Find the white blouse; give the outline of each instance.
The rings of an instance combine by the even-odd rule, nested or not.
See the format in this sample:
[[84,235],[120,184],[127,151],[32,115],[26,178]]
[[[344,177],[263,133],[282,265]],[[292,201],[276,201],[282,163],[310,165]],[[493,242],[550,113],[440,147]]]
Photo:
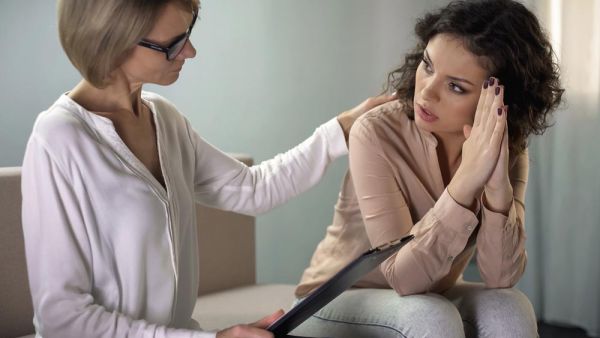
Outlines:
[[118,135],[110,120],[88,111],[64,94],[38,117],[27,145],[22,171],[23,223],[28,271],[34,309],[34,322],[38,337],[214,337],[216,333],[202,332],[191,316],[197,296],[198,282],[195,202],[222,209],[253,215],[270,210],[315,185],[333,160],[348,153],[340,123],[333,119],[319,127],[308,139],[287,152],[253,167],[248,167],[210,145],[193,130],[187,120],[169,101],[154,93],[143,92],[142,98],[153,113],[157,132],[158,151],[166,190],[131,152]]

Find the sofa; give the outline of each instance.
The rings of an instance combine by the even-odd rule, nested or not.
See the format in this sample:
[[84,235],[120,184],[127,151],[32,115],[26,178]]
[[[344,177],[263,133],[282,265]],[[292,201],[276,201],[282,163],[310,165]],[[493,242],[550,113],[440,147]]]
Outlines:
[[[205,330],[215,330],[225,328],[234,324],[252,322],[279,309],[289,309],[294,299],[294,285],[272,284],[256,284],[255,239],[255,218],[197,205],[198,225],[200,287],[193,316]],[[20,168],[16,167],[0,168],[0,337],[34,337],[33,312],[27,275],[21,220]],[[252,160],[249,156],[240,154],[231,155],[248,165],[252,165]],[[217,251],[224,254],[215,255]]]

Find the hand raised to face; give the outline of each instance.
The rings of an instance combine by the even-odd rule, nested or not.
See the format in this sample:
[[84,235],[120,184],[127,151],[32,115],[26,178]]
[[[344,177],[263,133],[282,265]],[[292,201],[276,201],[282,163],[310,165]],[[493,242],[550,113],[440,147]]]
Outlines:
[[462,162],[448,190],[452,190],[451,195],[461,204],[470,206],[472,201],[480,196],[484,186],[488,181],[497,166],[507,122],[506,111],[503,100],[504,88],[496,78],[489,78],[483,84],[475,115],[473,126],[464,126],[465,140],[462,150]]

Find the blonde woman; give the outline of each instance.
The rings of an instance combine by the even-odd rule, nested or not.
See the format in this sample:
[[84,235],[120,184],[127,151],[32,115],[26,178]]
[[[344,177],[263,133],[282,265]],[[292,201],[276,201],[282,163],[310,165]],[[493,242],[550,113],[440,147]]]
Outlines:
[[159,95],[141,90],[145,83],[168,85],[176,81],[185,61],[195,56],[196,51],[189,40],[199,9],[198,0],[146,1],[118,0],[63,0],[58,2],[60,40],[66,53],[84,79],[38,116],[28,143],[23,165],[23,223],[30,284],[34,308],[34,323],[38,337],[271,337],[264,328],[281,315],[281,310],[251,325],[239,325],[218,333],[202,331],[191,317],[198,287],[196,224],[194,208],[196,201],[219,208],[256,215],[281,204],[317,183],[330,163],[347,152],[346,139],[354,119],[373,106],[391,99],[388,95],[372,99],[324,124],[300,145],[260,165],[249,168],[213,147],[198,135],[174,105]]

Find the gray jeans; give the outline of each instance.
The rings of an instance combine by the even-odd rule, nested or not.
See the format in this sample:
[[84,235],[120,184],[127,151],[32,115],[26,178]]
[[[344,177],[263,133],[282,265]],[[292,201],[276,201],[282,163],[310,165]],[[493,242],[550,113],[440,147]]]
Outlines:
[[346,291],[294,330],[291,334],[302,336],[343,338],[364,337],[450,337],[524,337],[529,338],[538,337],[536,320],[533,308],[527,297],[517,289],[486,289],[482,283],[460,282],[442,295],[432,293],[399,297],[392,289],[353,289]]

